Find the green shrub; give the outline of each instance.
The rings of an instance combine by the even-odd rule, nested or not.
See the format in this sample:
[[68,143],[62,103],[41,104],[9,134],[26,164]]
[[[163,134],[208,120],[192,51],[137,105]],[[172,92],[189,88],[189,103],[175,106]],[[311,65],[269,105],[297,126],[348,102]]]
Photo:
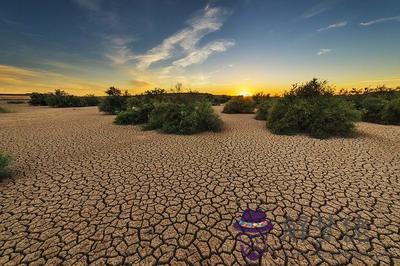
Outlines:
[[351,103],[332,97],[328,98],[324,98],[318,99],[315,103],[312,116],[310,122],[309,127],[305,130],[309,131],[310,135],[317,138],[327,138],[331,136],[343,136],[343,137],[351,135],[355,126],[354,122],[361,120],[361,113],[357,110],[354,107]]
[[349,136],[353,132],[354,126],[354,122],[360,119],[361,113],[350,103],[339,98],[333,96],[332,90],[328,87],[326,82],[320,82],[314,78],[312,81],[300,86],[294,86],[289,93],[286,93],[283,98],[279,99],[270,110],[267,121],[267,125],[272,132],[278,134],[284,134],[288,135],[300,133],[306,133],[317,138],[326,138],[332,136]]
[[153,104],[142,104],[144,105],[138,107],[134,107],[125,111],[120,112],[116,117],[114,122],[117,124],[124,125],[130,124],[132,125],[148,123],[149,115],[154,108]]
[[80,97],[81,102],[81,106],[97,106],[100,102],[100,101],[99,97],[90,94],[88,95],[87,95]]
[[69,94],[64,91],[58,89],[53,93],[51,93],[47,94],[46,101],[47,106],[63,108],[61,107],[79,107],[84,106],[80,98],[80,97],[72,95]]
[[264,100],[257,105],[257,109],[255,117],[256,120],[266,120],[268,116],[268,113],[270,109],[273,105],[273,102],[270,100]]
[[110,87],[106,92],[107,96],[103,98],[99,106],[99,110],[108,114],[116,114],[122,111],[126,108],[125,104],[128,97],[123,95],[122,94],[121,90],[118,89],[114,87]]
[[11,161],[11,157],[8,155],[0,153],[0,177],[4,175],[6,172],[6,168]]
[[214,112],[209,102],[197,102],[189,104],[178,104],[170,102],[163,102],[155,104],[154,108],[149,117],[149,122],[146,128],[149,129],[155,129],[165,133],[186,134],[191,134],[206,131],[220,131],[222,126],[222,122]]
[[29,104],[37,106],[37,105],[41,106],[62,107],[75,107],[92,106],[96,106],[99,102],[99,98],[93,95],[79,96],[70,95],[64,91],[58,89],[53,93],[32,93],[28,102]]
[[252,98],[254,102],[257,107],[263,103],[269,100],[271,97],[269,93],[266,94],[262,92],[258,92],[260,93],[257,93],[253,95],[252,94]]
[[11,112],[7,109],[0,106],[0,113],[8,113]]
[[385,123],[390,124],[400,125],[400,97],[397,98],[393,99],[389,102],[386,105],[383,111],[382,112],[382,119]]
[[253,113],[254,111],[254,103],[251,98],[245,97],[235,97],[231,99],[230,99],[225,105],[222,112],[225,113],[231,114],[240,113]]
[[28,102],[30,105],[39,106],[47,106],[47,100],[46,100],[49,94],[47,93],[34,93],[36,92],[32,93],[31,92],[30,99]]
[[382,97],[371,96],[367,96],[362,102],[361,105],[363,109],[363,115],[362,120],[368,122],[378,123],[382,123],[382,117],[385,106],[388,104],[388,101]]
[[300,98],[296,99],[283,98],[278,100],[270,110],[267,120],[268,127],[273,133],[277,134],[292,135],[297,133],[301,133],[306,131],[307,127],[310,123],[310,117],[312,113],[312,105],[306,100]]

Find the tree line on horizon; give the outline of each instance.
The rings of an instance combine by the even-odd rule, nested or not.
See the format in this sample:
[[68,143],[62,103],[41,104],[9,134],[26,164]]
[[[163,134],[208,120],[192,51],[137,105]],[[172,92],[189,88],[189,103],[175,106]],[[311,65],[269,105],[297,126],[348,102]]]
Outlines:
[[[335,91],[328,83],[314,78],[310,81],[301,85],[296,84],[281,96],[262,93],[257,93],[249,97],[238,96],[216,95],[189,90],[184,92],[180,84],[175,90],[168,91],[159,87],[136,95],[132,95],[112,86],[106,92],[106,96],[96,96],[92,95],[82,96],[71,95],[61,90],[57,90],[53,93],[32,93],[29,103],[33,105],[44,105],[58,107],[99,106],[99,110],[104,113],[118,115],[115,123],[126,124],[136,124],[148,122],[148,117],[155,107],[162,103],[177,114],[184,113],[190,113],[191,119],[202,115],[192,113],[201,108],[210,114],[210,108],[195,104],[207,102],[210,106],[224,104],[223,113],[252,113],[256,110],[256,119],[268,121],[268,126],[272,132],[279,134],[295,134],[299,132],[308,133],[313,136],[322,138],[337,135],[343,136],[350,135],[356,121],[361,121],[385,124],[400,124],[400,87],[392,88],[381,86],[374,88],[355,89]],[[175,123],[183,124],[188,122],[180,121]],[[198,130],[192,129],[186,132],[194,132]],[[324,124],[326,129],[320,127]]]

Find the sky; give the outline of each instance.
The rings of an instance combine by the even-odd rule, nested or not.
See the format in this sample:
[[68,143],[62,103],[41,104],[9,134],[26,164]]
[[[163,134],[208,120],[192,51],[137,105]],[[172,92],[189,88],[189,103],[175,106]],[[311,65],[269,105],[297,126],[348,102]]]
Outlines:
[[107,87],[115,86],[134,94],[157,87],[172,89],[178,82],[186,89],[217,94],[252,94],[258,92],[278,94],[290,88],[291,84],[306,82],[314,77],[326,80],[337,88],[361,88],[382,85],[393,87],[400,86],[400,0],[231,0],[227,1],[149,0],[144,1],[124,0],[115,1],[107,0],[1,0],[0,8],[0,93],[15,93],[44,92],[61,89],[76,95],[94,94],[102,95]]

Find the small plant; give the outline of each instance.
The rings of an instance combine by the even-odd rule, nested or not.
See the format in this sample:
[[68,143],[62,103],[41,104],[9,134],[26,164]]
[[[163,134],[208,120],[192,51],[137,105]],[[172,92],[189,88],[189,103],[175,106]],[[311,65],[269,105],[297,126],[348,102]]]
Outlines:
[[273,102],[270,100],[265,100],[261,102],[258,105],[256,112],[255,119],[258,120],[266,120],[268,116],[268,113],[272,106],[273,106]]
[[30,99],[28,102],[30,105],[39,106],[47,106],[47,99],[49,95],[48,93],[34,93],[36,92],[32,93],[31,92]]
[[0,113],[9,113],[10,111],[9,110],[5,108],[0,106]]
[[163,102],[155,104],[154,110],[150,113],[149,122],[145,129],[154,129],[165,133],[184,134],[192,134],[205,131],[212,131],[216,132],[221,130],[222,126],[222,122],[214,112],[209,102],[197,102],[189,104],[178,104],[170,102]]
[[116,117],[114,123],[117,124],[123,125],[127,125],[132,124],[130,125],[142,124],[147,123],[149,119],[149,115],[154,108],[154,104],[144,104],[138,107],[132,107],[132,108],[125,111],[120,112]]
[[382,97],[372,96],[367,96],[361,103],[363,114],[362,120],[368,122],[379,123],[383,122],[382,119],[383,112],[385,108],[385,107],[388,103],[388,101]]
[[235,97],[228,101],[225,105],[222,112],[225,113],[231,114],[242,113],[253,113],[255,105],[251,98],[245,97],[239,96],[241,97]]
[[385,123],[389,124],[400,125],[400,97],[393,99],[389,102],[386,105],[383,111],[382,112],[382,120],[386,122]]
[[100,98],[94,95],[88,94],[90,95],[87,95],[80,97],[82,107],[83,106],[97,106],[100,102]]
[[8,166],[12,159],[10,156],[2,153],[0,153],[0,177],[4,176],[6,173],[6,167]]
[[35,106],[39,106],[64,107],[77,107],[90,106],[94,106],[98,105],[99,101],[98,97],[91,95],[81,96],[83,97],[71,95],[66,92],[62,90],[57,89],[52,93],[32,93],[28,102],[30,104]]
[[116,114],[126,109],[125,108],[125,107],[127,95],[122,95],[122,91],[114,87],[110,87],[106,92],[107,96],[103,98],[99,106],[99,110],[108,114]]

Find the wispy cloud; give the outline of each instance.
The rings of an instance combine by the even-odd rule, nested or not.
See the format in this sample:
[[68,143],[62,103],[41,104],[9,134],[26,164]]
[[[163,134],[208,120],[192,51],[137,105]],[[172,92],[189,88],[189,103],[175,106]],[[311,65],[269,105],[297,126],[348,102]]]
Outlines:
[[20,26],[23,24],[17,21],[12,20],[2,17],[0,17],[0,21],[10,26]]
[[318,15],[332,8],[338,1],[339,0],[325,0],[313,6],[304,12],[301,17],[307,19]]
[[332,49],[321,48],[317,53],[316,55],[318,55],[318,56],[326,54],[332,52]]
[[124,64],[129,61],[134,59],[137,58],[129,48],[129,44],[133,42],[134,40],[133,38],[123,37],[107,37],[107,36],[103,38],[105,38],[111,46],[111,52],[107,53],[106,54],[105,56],[115,64]]
[[175,59],[170,66],[167,65],[161,70],[162,74],[170,73],[170,71],[177,67],[183,68],[195,64],[202,63],[212,54],[225,51],[235,44],[233,40],[227,40],[223,39],[209,42],[202,47],[198,47],[199,41],[208,34],[217,31],[222,27],[226,17],[232,14],[230,10],[220,7],[212,7],[208,5],[196,15],[186,22],[187,26],[170,36],[166,38],[158,45],[150,49],[146,52],[142,54],[136,54],[130,49],[130,45],[133,41],[132,39],[123,37],[107,37],[108,41],[111,46],[110,51],[105,56],[115,64],[125,64],[131,61],[135,61],[135,66],[138,70],[143,71],[147,70],[152,64],[167,60]]
[[111,26],[115,26],[119,24],[119,20],[117,15],[109,10],[105,10],[102,6],[103,0],[73,0],[76,4],[85,9],[90,11],[92,15],[91,18],[92,19],[101,23],[104,24]]
[[204,62],[211,54],[218,52],[223,52],[230,48],[236,44],[232,41],[226,40],[217,40],[219,41],[214,41],[207,44],[201,48],[197,49],[190,53],[185,57],[181,59],[174,61],[173,64],[175,66],[182,67],[186,67],[193,64],[196,64]]
[[[229,10],[219,7],[210,7],[208,4],[200,13],[199,15],[187,21],[188,26],[169,37],[163,40],[161,44],[151,49],[144,54],[136,56],[138,68],[143,70],[148,68],[151,64],[171,58],[179,51],[185,55],[189,56],[193,53],[197,55],[202,52],[197,51],[197,44],[204,36],[221,28],[226,17],[230,14]],[[204,48],[200,48],[203,52],[210,49],[212,45],[215,48],[211,49],[215,52],[221,51],[227,49],[217,49],[215,43],[211,44],[206,44]],[[229,47],[232,41],[220,40],[220,42],[225,44]],[[195,56],[191,56],[192,60]],[[202,62],[200,59],[198,62]]]
[[360,25],[363,26],[369,26],[371,25],[380,23],[390,21],[399,21],[400,23],[400,16],[396,16],[392,17],[386,17],[373,20],[366,22],[361,22]]
[[329,25],[329,26],[318,29],[317,31],[320,32],[332,29],[343,27],[347,25],[347,21],[341,21],[343,22],[339,22],[334,24]]
[[145,88],[153,86],[152,84],[146,81],[138,80],[130,80],[129,82],[132,86],[141,88]]

